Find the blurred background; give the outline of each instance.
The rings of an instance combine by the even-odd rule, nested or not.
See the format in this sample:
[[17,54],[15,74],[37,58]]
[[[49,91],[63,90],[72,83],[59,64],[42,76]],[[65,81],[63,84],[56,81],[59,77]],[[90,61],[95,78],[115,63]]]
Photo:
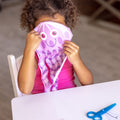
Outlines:
[[[98,83],[116,80],[120,79],[120,0],[73,0],[73,1],[76,5],[81,15],[79,16],[79,20],[74,30],[73,31],[74,34],[73,41],[80,46],[80,54],[83,60],[85,65],[90,69],[93,74],[94,78],[94,83]],[[10,73],[9,70],[7,58],[7,55],[12,54],[16,56],[17,57],[23,54],[24,47],[25,45],[26,35],[27,33],[20,28],[20,16],[21,10],[24,4],[24,0],[0,0],[0,120],[12,120],[11,105],[11,99],[14,97],[13,90]],[[80,85],[76,77],[76,82],[78,86]]]

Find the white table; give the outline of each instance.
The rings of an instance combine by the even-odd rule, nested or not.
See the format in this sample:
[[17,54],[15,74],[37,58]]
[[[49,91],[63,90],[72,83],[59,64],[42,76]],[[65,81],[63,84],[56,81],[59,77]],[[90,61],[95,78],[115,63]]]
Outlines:
[[[13,120],[90,120],[86,117],[86,113],[91,110],[93,111],[97,111],[113,103],[117,103],[117,106],[114,107],[114,116],[117,112],[118,115],[120,112],[120,80],[116,80],[116,81],[102,83],[85,86],[68,89],[56,91],[54,92],[45,93],[41,94],[31,95],[20,97],[15,98],[11,101],[12,105],[12,110]],[[103,115],[104,119],[102,120],[118,120],[116,119],[106,119],[106,117],[107,116]]]

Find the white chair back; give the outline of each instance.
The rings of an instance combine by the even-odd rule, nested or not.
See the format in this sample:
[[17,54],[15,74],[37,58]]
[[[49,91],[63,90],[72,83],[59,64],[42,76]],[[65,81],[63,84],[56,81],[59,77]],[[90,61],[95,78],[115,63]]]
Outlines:
[[9,68],[12,82],[14,94],[16,98],[17,97],[25,95],[26,94],[24,94],[19,90],[17,78],[19,69],[22,61],[23,56],[21,56],[17,58],[16,59],[14,55],[9,55],[7,56],[8,60]]

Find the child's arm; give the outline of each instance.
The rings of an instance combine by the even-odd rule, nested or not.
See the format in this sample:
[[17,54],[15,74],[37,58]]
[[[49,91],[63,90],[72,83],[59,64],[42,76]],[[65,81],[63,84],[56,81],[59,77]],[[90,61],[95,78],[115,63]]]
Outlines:
[[26,45],[24,51],[23,58],[20,69],[18,75],[18,84],[19,88],[21,91],[22,92],[26,94],[32,93],[31,92],[32,90],[34,85],[34,81],[36,73],[37,66],[37,62],[35,58],[35,52],[39,45],[41,41],[40,35],[36,32],[34,31],[30,31],[32,32],[28,33],[26,40]]
[[69,60],[73,66],[76,74],[79,80],[82,85],[92,84],[93,82],[93,78],[92,74],[87,68],[82,61],[79,54],[79,46],[78,46],[74,43],[69,41],[65,41],[64,46],[63,44],[64,48],[64,52],[67,56]]

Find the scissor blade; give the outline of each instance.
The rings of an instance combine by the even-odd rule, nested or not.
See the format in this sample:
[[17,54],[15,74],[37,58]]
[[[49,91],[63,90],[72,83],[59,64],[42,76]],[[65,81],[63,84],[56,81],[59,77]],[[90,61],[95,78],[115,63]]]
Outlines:
[[99,112],[101,115],[106,113],[113,108],[116,104],[117,103],[114,103],[101,110]]

